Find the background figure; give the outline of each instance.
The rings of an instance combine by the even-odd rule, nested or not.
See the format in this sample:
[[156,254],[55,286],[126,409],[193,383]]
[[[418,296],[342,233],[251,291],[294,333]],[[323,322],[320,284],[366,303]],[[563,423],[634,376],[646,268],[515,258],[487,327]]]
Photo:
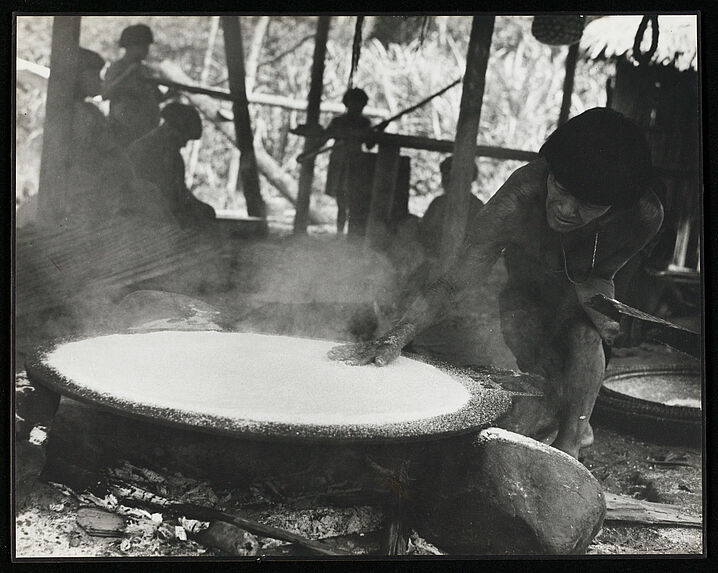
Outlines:
[[129,154],[138,176],[149,181],[161,190],[165,204],[182,226],[205,226],[215,219],[214,209],[196,198],[186,186],[185,177],[185,165],[180,151],[189,140],[201,138],[202,125],[200,116],[194,107],[176,102],[166,104],[161,113],[163,123],[146,135],[133,143],[130,148]]
[[[467,285],[460,296],[439,321],[418,335],[411,345],[413,351],[429,354],[455,364],[478,364],[486,361],[484,333],[483,327],[485,320],[480,311],[485,293],[481,285]],[[441,194],[432,201],[418,225],[418,238],[426,259],[409,277],[401,297],[400,307],[404,307],[426,286],[437,277],[431,273],[435,269],[439,253],[441,233],[446,202],[446,194]],[[441,180],[444,193],[448,190],[452,166],[452,156],[448,156],[440,164]],[[483,206],[483,202],[471,192],[467,225],[468,230],[475,217]],[[472,182],[478,178],[478,169],[474,163]]]
[[[63,220],[73,224],[94,223],[103,223],[120,215],[132,213],[137,207],[136,199],[140,194],[147,195],[158,192],[149,184],[138,180],[123,146],[118,143],[105,116],[98,107],[85,99],[99,95],[102,86],[100,72],[105,63],[102,57],[95,52],[80,48],[79,71],[73,115],[67,194],[64,204]],[[141,210],[144,215],[169,216],[168,212],[160,213],[148,205]]]
[[[337,232],[342,234],[348,217],[349,221],[349,235],[363,234],[366,215],[370,198],[370,182],[357,176],[361,171],[363,156],[361,139],[338,139],[331,153],[327,175],[326,193],[336,198],[338,208],[337,221]],[[347,109],[345,114],[335,117],[330,123],[325,133],[325,141],[333,137],[332,133],[341,130],[367,131],[371,126],[371,121],[361,113],[369,100],[363,89],[354,88],[347,91],[342,100]]]
[[[438,239],[441,235],[442,223],[446,200],[446,195],[442,194],[434,199],[427,209],[419,225],[419,239],[428,257],[436,257],[439,253],[439,243]],[[442,188],[445,194],[448,190],[452,166],[452,156],[448,156],[441,162],[440,167]],[[476,195],[470,192],[470,200],[467,226],[468,226],[484,204]],[[474,163],[472,182],[478,178],[478,169]]]
[[149,26],[138,24],[124,29],[120,37],[119,44],[125,51],[121,59],[111,65],[106,72],[102,97],[110,101],[110,119],[120,141],[127,146],[159,125],[160,119],[159,105],[163,98],[161,91],[146,79],[150,76],[150,71],[142,62],[148,55],[150,45],[153,41],[153,36]]

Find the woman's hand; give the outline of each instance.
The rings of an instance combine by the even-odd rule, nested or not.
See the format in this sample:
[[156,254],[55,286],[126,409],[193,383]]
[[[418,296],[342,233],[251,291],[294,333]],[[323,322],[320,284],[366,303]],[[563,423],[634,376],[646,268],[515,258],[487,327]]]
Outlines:
[[328,357],[333,360],[342,361],[352,365],[365,365],[373,362],[378,366],[385,366],[394,360],[401,354],[401,350],[410,342],[416,330],[413,324],[403,324],[395,327],[382,337],[368,342],[352,343],[334,347],[328,353]]

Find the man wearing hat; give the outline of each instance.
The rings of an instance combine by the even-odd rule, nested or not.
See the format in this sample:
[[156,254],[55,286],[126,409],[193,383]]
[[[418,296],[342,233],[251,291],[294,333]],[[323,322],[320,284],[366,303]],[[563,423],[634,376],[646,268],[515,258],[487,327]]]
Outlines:
[[189,140],[198,139],[202,136],[202,125],[200,116],[193,106],[172,102],[164,106],[161,112],[162,124],[130,145],[129,154],[138,176],[151,182],[162,191],[165,201],[180,224],[184,226],[199,226],[204,225],[215,218],[214,209],[209,205],[197,199],[187,187],[185,180],[185,165],[180,151]]
[[503,336],[521,370],[542,375],[553,387],[553,398],[558,408],[558,431],[552,445],[575,457],[594,440],[589,421],[604,375],[612,344],[619,331],[619,325],[586,305],[596,293],[614,297],[614,275],[657,234],[663,220],[663,207],[653,190],[661,184],[653,168],[647,141],[638,127],[618,112],[605,108],[594,108],[566,122],[549,137],[540,150],[540,157],[515,171],[468,225],[465,245],[455,266],[416,297],[396,325],[383,336],[371,342],[340,346],[330,351],[330,357],[356,364],[376,363],[379,367],[393,361],[414,337],[441,318],[455,296],[469,285],[484,281],[502,252],[509,276],[499,300]]
[[160,124],[159,105],[163,98],[162,92],[154,85],[146,81],[150,74],[149,68],[142,63],[149,53],[149,47],[153,40],[153,36],[149,27],[142,23],[125,28],[121,33],[119,44],[125,51],[121,59],[111,65],[106,72],[103,97],[110,100],[110,118],[121,142],[128,145]]

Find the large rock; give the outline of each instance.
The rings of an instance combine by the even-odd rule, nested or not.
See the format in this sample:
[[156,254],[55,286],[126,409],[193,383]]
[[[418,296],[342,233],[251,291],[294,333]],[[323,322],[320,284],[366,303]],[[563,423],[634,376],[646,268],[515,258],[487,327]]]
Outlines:
[[423,502],[420,531],[426,539],[440,548],[460,554],[582,554],[601,527],[605,514],[605,499],[599,483],[583,465],[567,454],[526,437],[497,428],[490,428],[477,435],[467,447],[453,449],[444,459],[440,473],[424,485],[427,490],[417,498]]

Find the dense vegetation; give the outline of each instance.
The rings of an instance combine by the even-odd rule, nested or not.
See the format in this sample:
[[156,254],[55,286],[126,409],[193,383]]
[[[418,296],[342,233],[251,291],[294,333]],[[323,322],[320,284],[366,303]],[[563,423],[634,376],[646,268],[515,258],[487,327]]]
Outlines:
[[[531,18],[497,16],[479,133],[479,143],[520,149],[537,150],[558,119],[567,48],[542,45],[530,34]],[[471,17],[370,17],[365,20],[362,51],[354,83],[368,91],[371,105],[395,113],[441,88],[463,74]],[[261,46],[254,86],[255,91],[303,99],[307,97],[316,17],[271,17],[264,35],[255,34],[261,17],[241,17],[246,57],[254,43]],[[153,28],[155,39],[150,59],[175,61],[190,76],[200,81],[213,16],[83,17],[81,44],[102,54],[109,61],[119,58],[120,50],[116,43],[123,26],[143,21]],[[17,204],[36,193],[44,107],[44,82],[30,82],[23,76],[17,85]],[[244,209],[243,196],[227,184],[233,150],[217,130],[207,125],[192,186],[198,196],[219,209]],[[304,121],[302,112],[252,104],[251,109],[254,128],[260,133],[266,150],[293,175],[299,175],[294,158],[302,149],[303,139],[288,133],[288,128]],[[421,109],[393,124],[387,131],[453,140],[462,88],[457,86]],[[347,84],[355,19],[351,17],[332,18],[323,91],[325,100],[340,101]],[[49,65],[52,17],[19,17],[17,23],[17,56],[42,65]],[[412,158],[412,211],[420,215],[428,201],[439,189],[439,153],[405,150]],[[571,115],[605,102],[606,64],[579,60]],[[480,159],[480,176],[474,190],[485,200],[496,190],[519,162]],[[220,28],[205,83],[227,88],[224,48]],[[272,216],[291,216],[292,208],[265,180],[261,186]],[[317,178],[324,182],[327,154],[318,158]],[[319,206],[333,212],[332,200],[318,196]],[[321,120],[325,126],[332,117],[324,113]]]

